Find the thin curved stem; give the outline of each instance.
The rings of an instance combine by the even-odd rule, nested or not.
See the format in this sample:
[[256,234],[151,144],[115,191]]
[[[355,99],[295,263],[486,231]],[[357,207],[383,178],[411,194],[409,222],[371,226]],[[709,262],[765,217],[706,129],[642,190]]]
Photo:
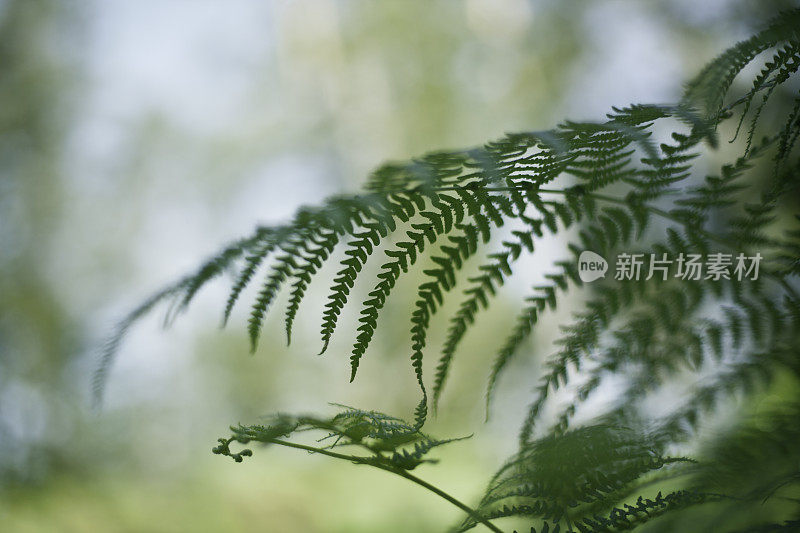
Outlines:
[[487,520],[481,517],[472,509],[468,506],[447,493],[423,480],[404,470],[384,468],[382,469],[393,472],[400,476],[405,478],[419,485],[440,496],[470,515],[475,520],[482,524],[495,533],[504,533],[500,529]]
[[339,459],[346,460],[354,463],[363,464],[371,464],[371,458],[342,454],[330,451],[325,449],[291,442],[278,439],[271,439],[265,443],[276,444],[288,447],[304,450],[312,453],[316,453]]
[[470,507],[446,492],[414,475],[405,470],[386,464],[381,456],[367,457],[343,454],[324,449],[277,439],[270,439],[268,443],[299,449],[358,464],[363,464],[375,467],[385,471],[393,473],[410,481],[430,491],[446,500],[468,514],[472,519],[482,524],[495,533],[503,533],[503,531],[483,517]]

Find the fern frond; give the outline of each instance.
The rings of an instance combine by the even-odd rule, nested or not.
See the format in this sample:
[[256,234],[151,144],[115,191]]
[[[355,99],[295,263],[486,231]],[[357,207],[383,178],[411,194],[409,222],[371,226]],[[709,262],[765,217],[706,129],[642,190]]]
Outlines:
[[[427,222],[421,223],[411,223],[411,230],[405,231],[409,240],[399,241],[395,248],[384,252],[390,260],[382,266],[378,277],[380,281],[369,294],[369,298],[363,302],[359,320],[358,335],[353,347],[350,359],[351,367],[351,382],[355,378],[361,358],[365,353],[377,326],[378,311],[382,308],[400,276],[416,263],[419,256],[425,251],[426,243],[433,245],[444,232],[444,218],[441,212],[450,209],[444,202],[437,202],[430,209],[439,209],[443,211],[424,211],[425,203],[417,197],[419,210]],[[414,368],[423,391],[424,387],[421,378],[421,369]]]
[[275,246],[275,242],[267,242],[258,245],[260,246],[246,258],[245,265],[240,272],[232,288],[227,301],[223,316],[223,326],[227,324],[234,306],[243,290],[248,286],[259,266],[270,252],[274,250]]
[[[777,237],[773,229],[783,221],[781,200],[798,188],[796,168],[787,164],[800,134],[800,98],[796,99],[783,127],[768,132],[765,142],[753,143],[756,128],[763,128],[763,108],[777,89],[793,79],[798,67],[800,9],[778,17],[768,28],[721,55],[688,85],[683,98],[677,105],[636,105],[613,109],[602,123],[565,121],[553,130],[511,134],[478,148],[428,154],[409,162],[384,165],[369,178],[366,194],[336,197],[315,208],[302,208],[288,224],[264,229],[222,251],[194,274],[165,289],[128,315],[107,345],[95,382],[101,384],[122,338],[130,325],[160,302],[172,298],[177,311],[185,308],[204,284],[243,259],[224,309],[224,321],[263,263],[269,264],[247,321],[251,347],[255,350],[267,312],[284,286],[291,286],[284,322],[288,341],[308,287],[341,243],[344,249],[322,316],[321,337],[326,350],[353,289],[369,258],[382,251],[386,259],[367,298],[361,303],[356,338],[350,356],[351,382],[374,336],[379,316],[401,275],[425,258],[433,263],[418,286],[411,321],[411,365],[422,393],[413,427],[420,428],[427,414],[427,395],[422,369],[432,320],[482,247],[494,241],[500,227],[512,221],[522,225],[479,265],[477,276],[466,276],[465,299],[451,319],[434,378],[433,400],[438,403],[457,348],[483,309],[513,274],[515,260],[532,252],[545,230],[553,235],[580,222],[577,241],[570,246],[573,253],[588,249],[607,255],[653,234],[650,247],[660,253],[708,253],[712,247],[764,251],[763,284],[698,283],[693,296],[658,290],[653,297],[666,299],[643,307],[644,285],[606,281],[594,284],[588,307],[565,332],[557,353],[548,361],[522,433],[522,444],[529,442],[533,425],[546,399],[591,357],[597,360],[574,402],[559,419],[554,432],[565,433],[578,404],[593,392],[607,373],[635,364],[657,374],[643,390],[648,390],[680,369],[692,370],[715,361],[744,364],[749,354],[776,346],[774,339],[786,322],[787,307],[768,303],[769,298],[798,297],[790,279],[799,272],[800,232]],[[580,284],[574,261],[561,263],[531,295],[490,369],[487,408],[500,375],[546,309],[556,308],[559,292]],[[739,129],[760,95],[762,99],[750,121],[743,156],[700,184],[693,184],[693,166],[704,142],[714,148],[718,126],[738,113]],[[727,98],[734,81],[748,63],[770,48],[776,51],[740,99]],[[762,192],[746,187],[744,177],[757,156],[770,153],[775,161],[774,177]],[[663,122],[680,125],[669,142],[655,143],[653,134]],[[724,316],[709,316],[694,307],[699,303],[725,305]],[[565,178],[566,186],[547,188],[557,178]],[[743,202],[760,193],[762,205]],[[739,354],[745,359],[728,361],[729,354]],[[670,362],[651,360],[658,353]],[[682,328],[671,340],[666,333]],[[600,339],[609,332],[610,343]]]
[[[341,454],[331,452],[331,450],[346,447],[356,448],[368,454],[345,456],[349,461],[407,471],[412,470],[424,463],[436,462],[426,457],[432,449],[470,437],[439,440],[422,433],[414,426],[401,419],[375,411],[366,411],[341,405],[344,410],[330,418],[310,416],[273,415],[266,424],[231,426],[232,435],[228,438],[221,438],[213,453],[230,457],[238,463],[245,457],[253,455],[251,450],[235,453],[229,448],[233,442],[244,445],[254,442],[269,444],[289,445],[325,455],[342,458]],[[283,440],[308,431],[322,432],[323,436],[318,442],[333,439],[334,443],[316,448]]]
[[262,286],[251,309],[248,325],[248,332],[250,340],[251,352],[256,350],[265,314],[285,281],[292,276],[298,265],[297,261],[301,254],[300,249],[303,243],[302,237],[308,238],[306,234],[294,238],[285,243],[278,245],[283,254],[278,256]]
[[[491,519],[512,516],[528,516],[535,519],[551,521],[556,524],[564,520],[572,521],[580,517],[581,507],[596,502],[613,501],[613,497],[645,473],[660,469],[666,465],[681,462],[686,459],[665,457],[653,442],[631,430],[608,425],[595,425],[572,430],[559,436],[551,435],[525,445],[494,476],[476,510],[477,515]],[[473,518],[467,518],[458,530],[463,531],[476,525]],[[614,510],[621,519],[630,515]],[[598,524],[609,524],[598,520]]]
[[408,199],[399,193],[385,198],[374,196],[372,201],[361,215],[365,218],[360,224],[364,229],[351,235],[356,238],[348,242],[345,257],[341,262],[342,269],[338,271],[325,306],[321,331],[323,345],[321,353],[325,351],[336,326],[338,318],[358,275],[375,247],[379,246],[381,240],[396,229],[398,221],[407,222],[424,203]]
[[219,275],[233,264],[235,260],[254,248],[265,238],[269,238],[273,230],[265,227],[260,227],[249,237],[235,242],[224,249],[201,265],[195,273],[187,276],[157,292],[133,310],[117,324],[115,330],[103,346],[100,355],[100,359],[93,377],[93,402],[98,407],[101,402],[108,373],[119,350],[121,342],[132,325],[149,313],[159,304],[170,298],[180,300],[180,305],[183,309],[189,304],[199,288],[211,279]]
[[[800,21],[800,10],[794,9],[780,14],[764,29],[750,38],[735,45],[709,63],[702,72],[688,84],[685,94],[685,101],[700,103],[706,116],[718,117],[724,113],[724,99],[738,74],[754,59],[764,51],[785,42],[798,42],[797,28]],[[751,96],[747,95],[742,101],[746,101]]]
[[511,361],[523,342],[530,334],[538,320],[540,314],[548,308],[554,310],[556,306],[556,290],[567,291],[569,281],[578,286],[582,284],[577,272],[576,261],[562,261],[555,264],[561,268],[561,272],[544,276],[552,283],[534,287],[538,294],[525,298],[530,304],[525,308],[517,319],[514,329],[496,355],[489,377],[486,394],[486,413],[488,418],[490,410],[491,403],[499,377],[502,372]]
[[[679,104],[614,107],[603,122],[563,122],[552,130],[511,134],[477,148],[428,154],[408,162],[383,165],[369,177],[365,194],[335,197],[314,208],[303,208],[285,225],[261,228],[212,257],[195,272],[160,291],[125,317],[105,346],[95,378],[96,400],[123,337],[132,324],[162,302],[172,302],[167,318],[186,308],[204,284],[240,263],[224,309],[223,323],[263,265],[265,273],[247,320],[251,347],[255,351],[267,315],[282,289],[291,287],[284,322],[288,342],[310,284],[339,247],[342,254],[325,303],[320,331],[324,353],[371,256],[385,257],[371,291],[360,305],[356,337],[350,355],[350,380],[354,378],[377,330],[378,320],[401,276],[427,260],[411,311],[411,366],[422,394],[411,422],[381,413],[345,407],[333,417],[276,415],[265,425],[237,426],[213,450],[240,463],[252,450],[233,451],[230,447],[255,442],[287,446],[392,472],[432,491],[467,513],[459,532],[481,524],[498,533],[491,520],[523,516],[544,533],[612,531],[683,523],[682,509],[712,502],[719,510],[772,499],[777,492],[800,485],[797,448],[799,407],[791,403],[783,413],[767,412],[759,422],[774,425],[768,430],[753,424],[719,440],[706,453],[715,459],[699,463],[666,453],[693,436],[703,417],[737,394],[749,398],[784,377],[800,380],[799,342],[800,215],[791,201],[800,189],[800,165],[793,161],[800,135],[800,96],[787,94],[800,66],[800,8],[776,18],[767,28],[723,53],[690,82]],[[435,316],[461,283],[464,299],[451,318],[433,379],[432,398],[436,408],[461,342],[513,275],[518,259],[534,252],[545,233],[556,235],[578,225],[569,260],[558,261],[527,298],[490,368],[486,398],[487,414],[500,377],[546,312],[563,303],[562,293],[582,285],[576,261],[584,249],[609,257],[636,249],[655,256],[759,254],[759,279],[728,276],[693,279],[604,279],[590,284],[586,304],[562,330],[554,353],[547,357],[520,434],[519,449],[495,474],[476,510],[411,474],[434,449],[458,439],[436,439],[420,432],[428,416],[428,395],[422,369]],[[746,129],[741,151],[714,175],[699,179],[696,158],[717,144],[717,129],[731,118],[736,130],[732,142]],[[614,406],[582,427],[576,423],[576,414],[612,375],[625,378]],[[646,399],[680,379],[687,385],[681,406],[657,416],[640,408]],[[540,417],[555,393],[569,386],[574,392],[549,427],[539,430]],[[771,55],[738,97],[731,96],[735,81],[752,61],[769,50]],[[674,475],[685,481],[669,493],[643,490]],[[758,158],[772,158],[772,176],[753,180]],[[762,527],[766,530],[797,525],[787,520]],[[314,444],[301,442],[309,432],[321,435]],[[657,142],[666,126],[674,130],[666,142]],[[730,487],[736,493],[734,501],[721,494]]]
[[320,232],[319,241],[311,239],[313,245],[304,255],[294,274],[295,280],[292,284],[292,289],[285,315],[285,328],[287,339],[287,344],[291,343],[293,324],[307,288],[315,274],[332,252],[338,241],[338,235],[334,230],[328,233]]
[[687,491],[676,491],[663,496],[660,491],[654,499],[639,497],[633,505],[625,504],[620,508],[614,508],[607,517],[595,516],[591,518],[585,518],[580,522],[576,522],[576,528],[582,533],[611,532],[632,530],[645,523],[658,518],[669,512],[683,510],[692,506],[722,500],[722,496],[715,494],[694,493]]

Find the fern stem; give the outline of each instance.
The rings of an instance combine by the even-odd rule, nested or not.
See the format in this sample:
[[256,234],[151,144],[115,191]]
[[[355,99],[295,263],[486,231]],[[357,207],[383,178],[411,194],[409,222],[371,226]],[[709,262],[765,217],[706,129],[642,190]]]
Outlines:
[[372,464],[373,459],[369,457],[362,457],[337,453],[321,448],[285,441],[278,439],[272,439],[267,442],[273,444],[275,444],[303,450],[313,453],[317,453],[334,458],[340,459],[359,464]]
[[486,519],[481,517],[477,512],[444,491],[411,474],[404,470],[397,470],[389,468],[383,468],[409,480],[423,487],[445,499],[465,512],[469,514],[472,518],[485,526],[490,530],[496,533],[503,533],[501,530]]
[[468,514],[471,518],[482,524],[495,533],[503,533],[502,530],[481,516],[474,510],[470,507],[446,492],[414,475],[405,470],[388,465],[380,461],[381,457],[366,457],[342,454],[324,449],[277,439],[270,439],[269,443],[276,444],[320,454],[358,464],[366,464],[397,475],[406,479],[430,491],[446,500]]

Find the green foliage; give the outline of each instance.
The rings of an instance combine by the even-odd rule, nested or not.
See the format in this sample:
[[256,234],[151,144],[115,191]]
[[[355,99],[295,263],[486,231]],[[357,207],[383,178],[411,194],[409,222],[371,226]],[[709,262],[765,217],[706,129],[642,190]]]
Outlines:
[[[519,515],[542,518],[557,524],[564,518],[574,521],[581,512],[581,506],[590,508],[599,503],[610,504],[617,500],[619,492],[648,472],[659,469],[670,463],[686,460],[663,457],[654,444],[631,430],[607,425],[585,426],[559,435],[550,435],[524,447],[496,473],[476,510],[477,515],[490,519]],[[477,525],[473,520],[467,519],[458,531],[464,531]],[[607,525],[607,520],[597,518],[585,521],[591,526],[594,521]],[[662,501],[660,495],[655,502]]]
[[[432,153],[410,162],[383,165],[368,178],[365,194],[332,198],[319,207],[301,209],[289,224],[260,229],[212,258],[195,273],[155,295],[123,320],[105,349],[95,382],[98,395],[121,339],[132,323],[162,301],[171,301],[175,312],[184,309],[203,285],[237,263],[241,266],[224,310],[224,322],[263,262],[269,264],[250,312],[248,332],[255,351],[266,315],[280,290],[291,290],[285,318],[288,339],[310,282],[329,258],[341,256],[322,315],[322,352],[326,350],[356,284],[364,278],[368,261],[378,255],[379,270],[361,307],[350,362],[352,382],[374,337],[380,316],[401,276],[425,262],[410,319],[410,361],[422,395],[412,423],[371,411],[348,409],[330,419],[279,415],[266,425],[238,426],[213,451],[240,461],[252,451],[231,452],[232,442],[280,444],[387,470],[412,480],[460,507],[467,514],[459,532],[480,524],[499,532],[493,521],[512,516],[530,519],[532,531],[616,531],[670,524],[684,531],[693,508],[725,509],[735,504],[751,510],[754,501],[800,485],[796,448],[799,411],[773,416],[775,427],[769,431],[746,429],[718,440],[718,448],[698,463],[666,454],[696,436],[700,420],[737,396],[750,399],[781,376],[800,378],[800,298],[795,287],[800,270],[800,235],[796,202],[800,181],[794,148],[800,135],[800,97],[790,87],[800,63],[800,10],[782,13],[768,28],[717,57],[690,84],[678,105],[634,105],[611,112],[603,123],[567,122],[550,131],[516,133],[471,150]],[[433,380],[432,405],[438,404],[462,341],[514,272],[515,261],[534,252],[544,234],[565,236],[571,257],[554,259],[545,282],[533,287],[488,370],[487,409],[504,373],[545,312],[555,309],[564,293],[582,285],[575,265],[582,249],[609,257],[638,251],[673,257],[724,252],[763,255],[759,280],[728,278],[619,280],[609,276],[584,289],[586,303],[562,329],[555,353],[547,357],[519,437],[519,451],[498,471],[475,510],[410,474],[440,442],[421,433],[430,405],[422,363],[427,359],[432,321],[455,293],[464,295],[449,323]],[[730,124],[734,143],[747,120],[746,135],[734,157],[715,174],[698,180],[697,159],[718,147],[718,132]],[[576,423],[577,414],[613,376],[626,378],[615,405],[586,425]],[[641,407],[649,397],[688,382],[693,383],[674,410],[656,415]],[[785,499],[783,507],[770,508],[775,525],[756,525],[764,530],[796,527],[797,500]],[[744,95],[732,96],[734,81],[750,63],[770,53]],[[563,389],[572,396],[546,427],[541,426],[555,393]],[[325,432],[321,448],[286,440],[307,431]],[[335,451],[345,445],[368,453],[348,456]],[[720,519],[733,532],[742,525]],[[734,486],[749,490],[729,495]],[[656,142],[669,129],[669,140]]]
[[[231,438],[220,438],[218,446],[213,449],[214,453],[231,457],[235,462],[242,462],[243,458],[253,455],[248,448],[234,454],[230,449],[231,442],[247,445],[251,442],[299,447],[310,451],[345,459],[354,463],[370,465],[386,469],[409,471],[424,463],[436,463],[434,459],[425,457],[434,448],[463,438],[438,440],[424,434],[414,427],[401,419],[374,411],[365,411],[344,406],[338,406],[346,409],[329,419],[309,416],[274,415],[267,424],[231,427],[232,434]],[[323,436],[315,441],[328,444],[316,447],[283,441],[302,432],[322,432]],[[342,455],[333,451],[346,447],[367,451],[368,455]]]

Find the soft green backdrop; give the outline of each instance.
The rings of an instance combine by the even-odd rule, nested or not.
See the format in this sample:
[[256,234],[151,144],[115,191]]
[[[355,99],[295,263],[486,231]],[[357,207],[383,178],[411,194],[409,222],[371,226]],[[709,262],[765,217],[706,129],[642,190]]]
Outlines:
[[[408,415],[418,398],[407,360],[410,295],[398,290],[355,383],[348,384],[346,358],[355,320],[346,316],[326,356],[317,358],[319,314],[327,291],[323,282],[311,285],[309,304],[300,314],[292,347],[286,349],[280,320],[272,316],[257,355],[247,355],[244,309],[239,309],[225,332],[218,329],[226,282],[204,291],[191,311],[163,332],[157,316],[141,323],[125,343],[101,412],[90,410],[89,389],[98,347],[118,317],[150,292],[187,271],[224,242],[243,234],[258,222],[283,220],[302,204],[357,187],[379,162],[412,157],[431,149],[473,146],[509,131],[549,128],[563,118],[600,119],[611,105],[677,100],[683,83],[708,60],[759,25],[779,2],[715,1],[538,1],[510,0],[343,2],[0,0],[0,530],[17,532],[262,531],[278,532],[441,531],[458,518],[456,510],[398,478],[281,449],[260,450],[242,466],[211,455],[210,448],[229,424],[277,410],[328,412],[325,402],[334,401]],[[431,431],[441,436],[475,432],[474,439],[441,450],[442,465],[422,467],[419,474],[468,502],[478,497],[487,477],[512,450],[537,361],[522,357],[504,380],[498,405],[508,413],[483,424],[484,365],[471,365],[495,346],[516,300],[496,304],[483,327],[468,338]],[[535,266],[507,289],[511,295],[537,276]],[[547,343],[547,327],[531,343]]]

